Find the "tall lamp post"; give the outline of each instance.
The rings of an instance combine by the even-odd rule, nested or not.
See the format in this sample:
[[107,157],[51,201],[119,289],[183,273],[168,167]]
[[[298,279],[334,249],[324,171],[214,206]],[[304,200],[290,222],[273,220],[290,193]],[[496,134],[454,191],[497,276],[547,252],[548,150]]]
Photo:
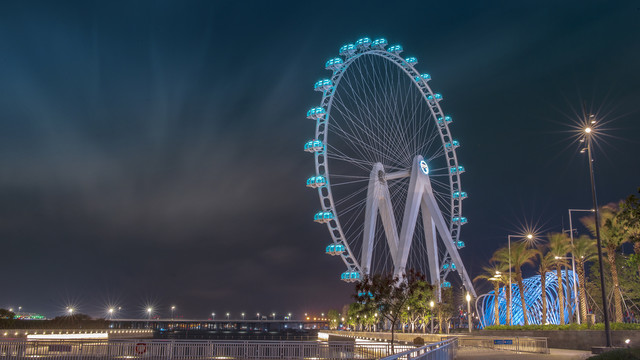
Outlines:
[[472,325],[471,314],[470,303],[471,297],[469,293],[467,292],[466,296],[467,306],[467,311],[468,325],[469,333],[473,332],[472,331]]
[[[599,211],[598,209],[594,175],[592,149],[592,140],[593,130],[591,126],[596,124],[596,120],[595,115],[590,114],[584,131],[584,135],[587,145],[586,149],[588,157],[593,206],[594,212],[596,236],[598,251],[598,256],[600,276],[601,293],[603,304],[603,309],[605,328],[606,343],[607,347],[611,347],[611,332],[608,311],[608,305],[605,288],[603,262],[601,238],[600,237]],[[584,153],[584,149],[582,149],[580,153]]]
[[512,272],[511,267],[512,269],[511,258],[511,237],[518,238],[525,238],[530,240],[534,238],[533,234],[528,234],[523,236],[521,235],[508,235],[508,246],[509,268],[509,289],[508,310],[507,308],[508,313],[509,325],[512,325],[513,321],[512,316]]
[[573,233],[572,220],[572,212],[593,212],[593,209],[568,209],[569,216],[570,234],[571,243],[572,251],[571,250],[572,256],[571,255],[573,274],[575,307],[576,309],[576,319],[578,324],[581,324],[581,318],[580,312],[578,306],[578,296],[576,283],[575,264],[575,258],[573,255],[574,237]]
[[174,312],[176,307],[175,306],[171,306],[171,319],[174,320]]

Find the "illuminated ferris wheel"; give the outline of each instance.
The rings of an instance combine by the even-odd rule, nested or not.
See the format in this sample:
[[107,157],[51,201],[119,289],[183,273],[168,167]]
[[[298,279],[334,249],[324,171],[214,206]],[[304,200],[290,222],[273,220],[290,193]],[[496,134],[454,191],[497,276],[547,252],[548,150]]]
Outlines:
[[450,134],[452,118],[444,113],[440,105],[442,95],[433,92],[429,85],[430,75],[416,71],[416,57],[400,57],[403,49],[401,45],[387,46],[386,39],[361,38],[356,43],[341,46],[338,57],[327,60],[325,67],[334,73],[331,77],[317,81],[314,88],[323,94],[320,105],[309,110],[306,117],[316,123],[315,138],[306,142],[304,150],[314,154],[316,173],[307,180],[307,186],[318,190],[321,208],[314,216],[314,222],[326,224],[333,240],[326,248],[327,254],[341,257],[347,267],[340,279],[349,282],[357,281],[365,274],[392,272],[399,275],[412,268],[429,275],[431,283],[445,287],[452,286],[446,279],[451,272],[458,273],[465,287],[476,295],[458,252],[465,244],[460,239],[460,229],[468,220],[462,216],[462,202],[468,196],[461,188],[460,176],[466,170],[458,162],[456,150],[460,145]]

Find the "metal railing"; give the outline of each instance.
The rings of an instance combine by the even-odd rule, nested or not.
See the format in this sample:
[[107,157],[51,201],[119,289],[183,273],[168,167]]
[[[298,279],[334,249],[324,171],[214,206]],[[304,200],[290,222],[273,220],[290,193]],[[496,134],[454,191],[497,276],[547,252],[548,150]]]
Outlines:
[[[21,340],[0,340],[0,359],[21,359],[27,357],[39,357],[56,360],[97,359],[125,358],[132,359],[177,359],[181,360],[202,359],[237,359],[242,360],[263,359],[267,360],[284,359],[321,359],[334,360],[357,359],[379,359],[391,354],[389,344],[359,344],[355,342],[285,341],[236,341],[160,340],[143,339],[129,340],[89,341],[60,340],[56,341],[29,341]],[[403,351],[415,348],[407,346],[396,346],[395,351]]]
[[477,347],[520,352],[524,352],[548,354],[549,350],[547,346],[547,338],[541,337],[497,337],[483,336],[479,337],[467,336],[459,336],[459,346],[470,347]]
[[450,339],[427,345],[400,353],[386,357],[380,360],[409,360],[413,359],[428,360],[453,360],[456,356],[458,344],[458,338],[456,337]]

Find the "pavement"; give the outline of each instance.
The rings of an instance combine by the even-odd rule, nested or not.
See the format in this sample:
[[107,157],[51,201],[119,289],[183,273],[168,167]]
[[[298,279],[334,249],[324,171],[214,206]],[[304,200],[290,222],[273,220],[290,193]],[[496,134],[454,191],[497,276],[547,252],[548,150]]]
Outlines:
[[513,359],[520,360],[548,359],[549,360],[583,360],[593,355],[590,351],[573,350],[563,349],[549,349],[551,354],[543,354],[521,353],[504,350],[496,350],[483,348],[465,347],[459,347],[458,350],[456,359],[462,360],[467,359],[480,359],[503,360]]

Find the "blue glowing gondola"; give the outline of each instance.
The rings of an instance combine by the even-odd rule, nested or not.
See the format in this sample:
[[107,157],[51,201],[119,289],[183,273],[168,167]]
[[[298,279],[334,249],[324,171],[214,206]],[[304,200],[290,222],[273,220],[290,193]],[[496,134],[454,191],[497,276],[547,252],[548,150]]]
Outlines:
[[467,218],[465,217],[453,217],[452,220],[455,223],[462,225],[467,223]]
[[407,57],[405,60],[407,63],[414,66],[418,64],[418,61],[416,57]]
[[462,192],[457,191],[453,193],[452,197],[455,199],[466,199],[467,197],[467,193],[463,191],[464,192]]
[[325,223],[329,222],[334,219],[334,216],[332,212],[328,211],[319,211],[321,212],[317,212],[314,216],[314,222],[321,223]]
[[459,250],[460,249],[465,247],[465,243],[464,242],[459,240],[459,241],[456,242],[456,246]]
[[360,273],[356,271],[347,271],[341,274],[341,280],[347,281],[348,282],[352,282],[356,281],[360,279]]
[[315,120],[320,119],[324,117],[326,113],[325,109],[321,107],[315,107],[308,110],[307,114],[307,118],[310,119]]
[[321,176],[311,176],[311,177],[307,179],[306,186],[312,188],[317,188],[325,185],[326,181],[325,177]]
[[437,118],[437,122],[440,127],[444,127],[446,123],[447,124],[448,124],[452,122],[452,118],[450,116],[446,116],[443,118],[444,117],[439,117]]
[[370,38],[366,37],[363,38],[359,39],[358,39],[355,44],[358,49],[367,49],[371,46],[372,42]]
[[451,283],[449,281],[445,281],[441,283],[441,287],[444,288],[449,288],[451,287]]
[[429,103],[433,105],[434,104],[437,102],[441,101],[443,98],[441,94],[437,93],[436,93],[432,95],[430,94],[426,96],[426,97]]
[[374,48],[380,49],[384,50],[388,43],[386,39],[384,38],[380,38],[373,41],[371,46]]
[[322,151],[324,148],[322,141],[314,139],[315,140],[310,140],[305,143],[304,147],[304,151],[307,152],[315,152]]
[[323,92],[332,88],[333,86],[333,84],[331,80],[329,79],[324,79],[317,81],[314,86],[314,90],[317,91],[323,91]]
[[457,140],[453,140],[449,143],[447,143],[445,144],[445,148],[448,152],[449,151],[453,149],[458,148],[460,145],[458,141]]
[[400,45],[394,45],[387,48],[387,51],[392,53],[399,54],[403,51],[403,47]]
[[338,58],[333,58],[329,60],[325,63],[325,69],[334,71],[338,70],[343,66],[344,62],[342,59],[337,57]]
[[460,174],[464,172],[465,172],[465,168],[461,165],[457,167],[451,167],[450,169],[450,173],[453,174],[457,173]]
[[345,250],[345,249],[344,245],[340,244],[331,244],[326,247],[326,254],[333,255],[331,256],[341,255]]
[[442,267],[443,270],[446,270],[450,268],[453,270],[457,269],[456,268],[456,265],[452,262],[447,262],[443,264]]
[[341,56],[348,57],[352,56],[356,51],[356,46],[353,44],[348,44],[344,45],[340,48],[339,53]]

